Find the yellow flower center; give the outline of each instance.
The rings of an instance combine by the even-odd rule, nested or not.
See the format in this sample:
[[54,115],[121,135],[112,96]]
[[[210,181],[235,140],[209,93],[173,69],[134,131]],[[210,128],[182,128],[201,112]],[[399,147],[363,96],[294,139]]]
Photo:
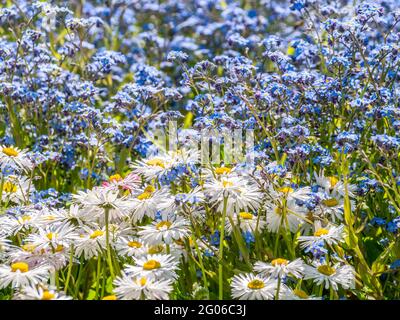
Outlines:
[[156,190],[154,186],[150,185],[148,185],[144,190],[144,192],[151,193],[155,192],[155,190]]
[[293,292],[296,296],[302,299],[308,299],[309,296],[308,296],[306,292],[300,289],[294,289]]
[[7,193],[16,193],[18,189],[17,185],[14,184],[8,181],[4,183],[3,187],[3,191]]
[[52,240],[56,237],[57,237],[57,233],[53,233],[51,232],[47,234],[46,237],[49,238],[47,239],[51,241]]
[[231,187],[234,185],[233,182],[227,180],[223,180],[222,183],[224,188]]
[[55,252],[62,252],[64,250],[64,246],[62,245],[57,245],[56,249],[55,247]]
[[116,175],[112,175],[109,177],[109,181],[118,181],[122,180],[122,178],[120,174],[114,174]]
[[295,48],[291,46],[289,46],[287,50],[287,55],[291,56],[295,54]]
[[331,188],[334,188],[335,186],[339,181],[339,179],[333,176],[329,176],[331,177],[328,177],[330,184]]
[[8,156],[13,157],[17,157],[19,153],[18,152],[17,150],[11,147],[7,147],[2,149],[2,152]]
[[128,244],[129,247],[134,248],[141,248],[142,246],[143,245],[139,242],[135,241],[129,241]]
[[20,247],[25,251],[29,252],[33,252],[35,249],[35,245],[31,244],[25,244]]
[[31,216],[25,215],[21,217],[20,217],[22,221],[22,223],[26,222],[31,220]]
[[318,267],[317,270],[321,273],[325,275],[329,276],[333,275],[336,271],[334,268],[327,265],[322,265]]
[[286,265],[290,262],[287,260],[282,258],[278,258],[271,261],[272,266],[282,265]]
[[104,233],[104,231],[100,230],[96,230],[90,235],[90,239],[94,239],[98,237],[103,235]]
[[316,237],[319,237],[323,235],[327,235],[329,232],[329,230],[322,228],[320,230],[319,228],[316,232],[315,230],[314,236]]
[[240,218],[247,220],[251,220],[253,217],[253,215],[251,213],[247,212],[240,212],[239,214]]
[[148,261],[143,264],[143,269],[146,270],[151,270],[160,268],[161,266],[160,262],[157,261],[152,259]]
[[144,200],[148,199],[152,197],[152,193],[146,192],[144,192],[136,197],[138,198],[136,199],[140,200]]
[[328,207],[334,207],[338,205],[339,203],[339,201],[337,199],[333,198],[329,199],[327,199],[322,201],[322,203]]
[[161,159],[155,158],[154,159],[148,160],[146,163],[147,165],[152,166],[157,166],[163,168],[165,168],[165,164]]
[[256,279],[253,280],[248,283],[248,288],[255,290],[264,288],[265,287],[265,283],[263,281]]
[[217,167],[216,169],[215,167],[215,172],[217,175],[228,174],[231,172],[231,169],[226,167]]
[[28,272],[29,271],[29,267],[27,263],[23,262],[18,262],[11,264],[11,268],[12,272],[15,272],[19,270],[22,273]]
[[139,281],[139,283],[142,287],[146,285],[147,281],[146,277],[142,277]]
[[161,245],[154,245],[156,246],[152,246],[148,249],[148,253],[150,254],[154,254],[161,253],[163,250],[163,246]]
[[274,210],[275,214],[280,215],[284,214],[283,213],[283,209],[281,207],[277,206]]
[[102,300],[117,300],[117,299],[116,295],[110,295],[103,297]]
[[165,226],[168,230],[172,224],[170,221],[162,221],[158,223],[157,223],[156,227],[158,231],[159,230],[162,228],[165,228]]
[[285,187],[278,188],[278,191],[286,194],[291,193],[295,190],[294,189],[290,187],[287,186]]
[[50,292],[46,290],[47,291],[44,291],[42,296],[42,300],[52,300],[55,296],[55,294]]

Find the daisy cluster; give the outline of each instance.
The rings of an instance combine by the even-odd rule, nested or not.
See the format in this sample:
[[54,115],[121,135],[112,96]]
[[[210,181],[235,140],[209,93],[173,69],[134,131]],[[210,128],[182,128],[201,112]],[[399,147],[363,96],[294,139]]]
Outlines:
[[[303,0],[211,1],[138,0],[132,1],[0,1],[0,299],[58,300],[207,299],[322,300],[347,299],[400,299],[400,144],[399,73],[400,7],[398,0],[354,1]],[[240,130],[250,132],[254,142],[243,149],[243,157],[227,159],[228,139]],[[219,133],[206,139],[207,145],[217,142],[218,163],[204,160],[195,146],[204,145],[203,130]],[[159,145],[159,132],[172,131],[171,122],[177,124],[175,135],[169,135],[169,149]]]

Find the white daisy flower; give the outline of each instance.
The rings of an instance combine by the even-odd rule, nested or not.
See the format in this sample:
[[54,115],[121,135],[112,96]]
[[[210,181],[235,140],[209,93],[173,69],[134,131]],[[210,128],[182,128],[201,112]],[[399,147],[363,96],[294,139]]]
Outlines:
[[260,275],[255,275],[250,273],[248,274],[242,274],[234,276],[231,284],[232,296],[234,299],[247,300],[273,300],[276,293],[278,283],[276,279],[268,278],[264,276]]
[[122,300],[137,300],[141,299],[156,300],[169,300],[169,294],[172,290],[172,284],[171,280],[167,279],[157,279],[142,277],[134,277],[130,275],[123,273],[121,277],[116,278],[114,281],[115,286],[114,291],[117,297]]
[[80,257],[83,253],[85,259],[87,260],[93,257],[97,257],[102,251],[106,249],[106,231],[99,229],[94,230],[86,227],[82,229],[85,232],[76,237],[74,244],[76,256]]
[[299,236],[298,238],[301,248],[305,248],[313,245],[321,241],[323,241],[329,245],[333,245],[338,243],[343,242],[344,232],[344,227],[345,226],[341,225],[337,227],[332,225],[326,228],[319,228],[315,231],[313,236]]
[[33,169],[33,164],[26,155],[26,151],[12,146],[8,147],[4,146],[0,146],[0,166],[2,170],[9,166],[17,170],[22,170],[27,171]]
[[304,291],[300,289],[290,289],[285,291],[282,297],[282,300],[321,300],[321,297],[317,297],[313,295],[309,295]]
[[124,192],[132,193],[135,189],[137,189],[140,184],[141,180],[139,176],[133,173],[128,173],[123,179],[120,174],[115,174],[109,177],[109,181],[102,184],[103,187],[115,190],[116,191],[121,190]]
[[[244,232],[249,232],[253,233],[257,230],[260,230],[266,227],[266,222],[262,218],[255,215],[249,212],[247,212],[243,211],[238,213],[234,213],[232,217],[232,221],[238,225],[240,229]],[[226,223],[226,229],[228,234],[231,234],[233,230],[233,227],[229,218],[227,218]]]
[[134,173],[144,176],[147,181],[155,179],[160,179],[166,174],[173,168],[178,165],[184,165],[197,162],[199,158],[199,150],[192,150],[180,149],[182,150],[172,151],[150,157],[144,160],[139,160],[135,162],[132,166]]
[[55,287],[49,287],[43,284],[40,284],[36,286],[31,286],[23,287],[20,292],[15,295],[14,299],[19,300],[72,300],[72,297],[66,295],[62,292],[58,292]]
[[26,242],[32,244],[35,248],[39,250],[44,249],[50,249],[54,250],[60,247],[69,247],[69,246],[77,236],[75,232],[74,233],[75,228],[68,224],[57,227],[53,227],[49,226],[46,228],[42,228],[38,229],[37,233],[32,233],[26,238]]
[[278,198],[279,199],[285,198],[288,202],[295,202],[296,200],[305,201],[309,199],[312,192],[311,188],[309,187],[304,187],[296,189],[295,189],[290,186],[277,187],[272,185],[269,185],[269,193],[273,200],[274,199]]
[[115,244],[116,251],[117,251],[119,255],[132,257],[133,256],[141,256],[146,254],[148,250],[147,246],[144,243],[142,239],[136,238],[124,237],[120,236],[117,240]]
[[171,244],[175,240],[187,237],[189,234],[189,221],[179,216],[175,216],[173,217],[168,217],[167,219],[153,222],[151,225],[139,227],[141,229],[138,234],[143,240],[145,242],[151,245],[161,244],[159,243]]
[[135,277],[142,277],[159,279],[161,278],[170,279],[174,279],[178,276],[175,271],[178,267],[178,263],[175,258],[171,255],[165,254],[151,254],[146,256],[138,257],[134,257],[135,265],[131,265],[127,266],[126,271],[129,274]]
[[297,278],[301,278],[303,274],[304,270],[304,266],[303,261],[299,258],[292,261],[287,260],[283,258],[276,258],[269,263],[265,263],[260,261],[255,263],[254,268],[255,271],[265,276],[271,276],[275,278],[279,277],[282,278],[291,275]]
[[69,258],[69,249],[59,244],[55,249],[48,248],[47,250],[43,249],[38,249],[33,245],[29,243],[26,243],[19,248],[13,251],[9,254],[11,261],[24,261],[30,265],[47,265],[50,269],[55,270],[59,270],[67,265]]
[[49,267],[44,265],[38,266],[31,268],[28,263],[22,261],[11,263],[11,265],[0,265],[0,288],[5,288],[10,285],[14,288],[20,287],[24,287],[30,285],[34,285],[38,283],[43,281],[47,281],[49,274]]
[[[344,206],[344,197],[336,191],[330,191],[322,193],[318,193],[318,196],[322,199],[320,205],[316,207],[315,214],[323,216],[329,216],[332,221],[339,220],[339,221],[343,220]],[[350,206],[353,211],[355,207],[355,202],[352,200],[350,200]]]
[[306,214],[305,208],[298,206],[292,201],[286,200],[286,206],[282,205],[279,201],[278,204],[272,202],[268,202],[265,204],[266,208],[266,222],[268,230],[275,233],[279,232],[279,229],[282,228],[286,230],[289,229],[293,233],[297,231],[299,227],[304,223],[304,217]]
[[[323,170],[322,169],[318,175],[315,171],[314,176],[318,185],[324,189],[326,193],[334,192],[340,194],[343,198],[345,195],[345,187],[344,183],[334,176],[330,176],[326,177]],[[357,186],[352,184],[348,184],[347,189],[348,187],[348,195],[353,198],[355,197],[355,196],[354,192],[357,190]]]
[[314,263],[314,266],[305,265],[304,274],[304,280],[312,279],[315,284],[320,285],[324,285],[325,289],[329,289],[331,286],[334,290],[338,290],[338,285],[340,285],[345,289],[355,289],[355,271],[353,267],[349,265],[340,265],[339,263],[332,266],[325,264],[320,264]]
[[18,204],[29,203],[29,197],[30,193],[34,191],[35,189],[34,185],[33,185],[31,180],[25,177],[21,176],[7,176],[3,183],[2,190],[2,198],[3,202],[9,201]]
[[24,232],[29,230],[34,231],[36,230],[39,224],[38,216],[34,214],[28,213],[20,216],[6,215],[0,218],[0,223],[4,229],[3,230],[7,229],[10,235],[15,235],[20,232]]
[[224,199],[227,196],[227,213],[230,214],[237,213],[241,211],[257,211],[260,206],[262,199],[262,194],[259,190],[258,186],[248,178],[235,176],[229,177],[221,176],[221,179],[212,178],[205,182],[203,188],[205,193],[209,198],[209,203],[215,203],[217,211],[222,212]]
[[133,222],[141,221],[145,215],[151,218],[154,218],[157,212],[160,208],[160,205],[167,195],[168,193],[164,190],[156,190],[153,186],[149,185],[144,189],[142,193],[138,194],[136,197],[131,200],[131,204],[132,214],[131,214]]
[[114,190],[101,187],[96,187],[86,192],[78,191],[78,194],[73,195],[74,201],[80,204],[92,214],[97,217],[104,217],[105,209],[109,209],[109,221],[113,221],[119,219],[128,215],[130,207],[130,201],[125,197],[120,197],[119,192]]

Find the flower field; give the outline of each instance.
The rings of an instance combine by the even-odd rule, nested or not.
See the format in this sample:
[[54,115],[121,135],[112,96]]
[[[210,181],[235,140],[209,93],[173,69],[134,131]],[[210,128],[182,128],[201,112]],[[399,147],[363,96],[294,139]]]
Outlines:
[[393,300],[400,299],[400,87],[400,3],[396,0],[357,1],[299,0],[168,0],[52,1],[0,0],[0,300],[209,300]]

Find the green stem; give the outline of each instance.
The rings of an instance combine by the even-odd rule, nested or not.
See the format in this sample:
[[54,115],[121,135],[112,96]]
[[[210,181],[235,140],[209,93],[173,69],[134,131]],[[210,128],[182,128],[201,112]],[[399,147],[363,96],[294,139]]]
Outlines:
[[224,196],[223,209],[221,222],[220,227],[220,236],[219,257],[219,300],[223,300],[223,267],[222,263],[223,257],[224,235],[225,231],[225,225],[227,206],[227,202],[228,198]]
[[111,251],[109,235],[109,208],[105,208],[104,210],[105,212],[105,216],[106,234],[106,238],[107,256],[107,260],[110,271],[111,277],[114,278],[114,270],[111,257]]
[[279,300],[279,295],[281,283],[281,278],[279,275],[278,280],[277,288],[275,296],[275,300]]

